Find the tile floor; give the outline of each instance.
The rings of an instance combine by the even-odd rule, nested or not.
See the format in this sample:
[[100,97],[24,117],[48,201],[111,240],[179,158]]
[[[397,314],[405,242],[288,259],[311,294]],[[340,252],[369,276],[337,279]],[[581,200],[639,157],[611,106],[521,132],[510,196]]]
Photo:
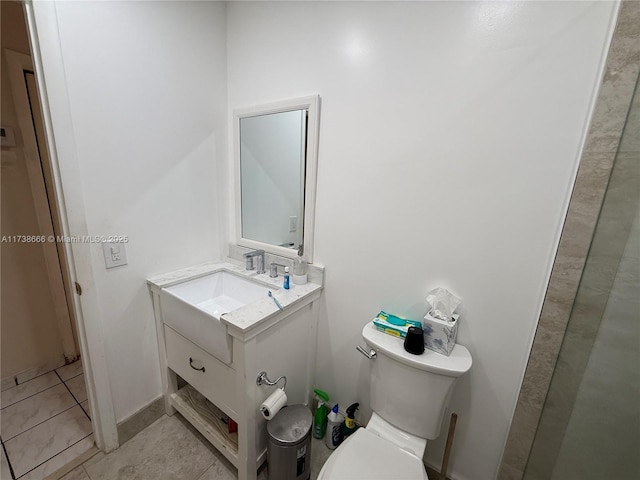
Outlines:
[[[237,470],[213,447],[178,413],[170,417],[165,415],[109,455],[100,452],[61,478],[62,480],[237,480]],[[311,479],[315,480],[322,466],[331,452],[322,441],[313,440],[311,459]],[[263,467],[259,472],[258,480],[267,480],[268,476],[267,468]]]
[[0,436],[2,447],[0,480],[40,480],[93,447],[93,436],[82,365],[82,361],[77,361],[2,391],[0,398]]

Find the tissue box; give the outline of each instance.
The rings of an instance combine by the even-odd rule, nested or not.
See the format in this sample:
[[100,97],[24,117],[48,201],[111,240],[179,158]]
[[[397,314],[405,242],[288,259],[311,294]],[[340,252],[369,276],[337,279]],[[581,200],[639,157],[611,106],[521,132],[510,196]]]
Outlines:
[[453,321],[446,321],[433,317],[428,312],[423,319],[422,326],[424,331],[425,347],[438,353],[449,356],[455,345],[459,320],[459,314],[453,314]]

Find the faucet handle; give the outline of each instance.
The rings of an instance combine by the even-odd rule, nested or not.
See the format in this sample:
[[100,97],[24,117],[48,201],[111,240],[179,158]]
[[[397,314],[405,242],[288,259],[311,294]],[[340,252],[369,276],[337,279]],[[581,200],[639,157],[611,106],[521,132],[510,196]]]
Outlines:
[[265,254],[264,250],[256,250],[242,254],[245,258],[245,270],[254,270],[255,268],[253,262],[253,258],[257,256],[258,262],[257,261],[258,272],[256,273],[260,274],[265,272],[264,267],[264,254]]
[[277,271],[277,267],[281,267],[284,268],[287,266],[277,263],[274,262],[269,265],[269,275],[271,278],[275,278],[278,276]]

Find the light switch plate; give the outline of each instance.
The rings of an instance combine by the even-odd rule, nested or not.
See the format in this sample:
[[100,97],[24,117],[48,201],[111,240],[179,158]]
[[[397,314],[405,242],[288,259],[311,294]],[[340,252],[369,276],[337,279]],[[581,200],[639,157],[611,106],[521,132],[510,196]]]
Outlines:
[[104,242],[102,243],[106,269],[108,269],[120,266],[127,265],[127,260],[125,247],[125,243],[111,242]]

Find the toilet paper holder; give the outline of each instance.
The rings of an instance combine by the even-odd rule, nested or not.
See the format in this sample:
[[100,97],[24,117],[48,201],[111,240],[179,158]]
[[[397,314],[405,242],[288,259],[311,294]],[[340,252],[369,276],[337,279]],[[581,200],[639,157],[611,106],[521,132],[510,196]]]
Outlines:
[[266,371],[261,371],[258,375],[256,382],[257,385],[265,385],[272,386],[277,384],[280,380],[284,380],[284,385],[280,388],[284,391],[287,381],[286,376],[280,376],[274,381],[269,380],[268,376]]

